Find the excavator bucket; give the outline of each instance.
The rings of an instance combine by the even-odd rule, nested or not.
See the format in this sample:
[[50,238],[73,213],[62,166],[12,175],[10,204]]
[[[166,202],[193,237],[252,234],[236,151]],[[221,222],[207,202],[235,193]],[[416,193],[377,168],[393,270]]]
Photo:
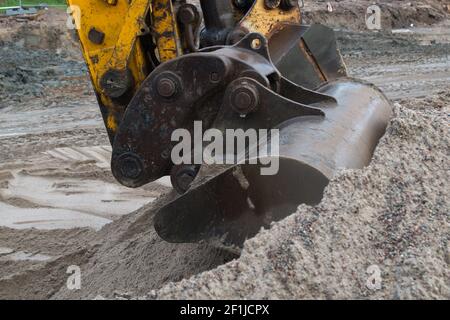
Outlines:
[[218,175],[206,174],[210,179],[204,180],[201,171],[198,178],[202,182],[192,187],[187,193],[160,210],[156,219],[155,228],[162,238],[170,242],[196,242],[207,239],[211,242],[225,245],[230,248],[239,248],[247,238],[254,236],[262,228],[269,228],[271,223],[282,219],[295,212],[299,204],[316,205],[320,203],[325,189],[338,170],[343,168],[356,169],[368,165],[379,140],[384,133],[391,114],[391,107],[385,96],[377,89],[370,85],[352,79],[344,78],[324,85],[317,91],[336,98],[336,103],[322,103],[315,105],[324,112],[324,117],[299,117],[283,123],[279,127],[280,131],[279,170],[276,175],[261,175],[260,165],[242,164],[219,170]]
[[[156,231],[165,241],[179,243],[206,241],[231,250],[239,250],[245,240],[255,235],[262,228],[269,228],[271,223],[284,218],[295,211],[300,204],[317,205],[321,201],[325,188],[340,168],[361,168],[369,164],[378,141],[384,133],[391,115],[391,105],[381,91],[371,85],[347,77],[344,63],[337,49],[332,31],[322,26],[302,28],[295,38],[297,28],[288,27],[278,32],[271,42],[259,33],[250,33],[235,45],[181,57],[156,69],[153,74],[160,78],[149,77],[129,106],[115,141],[113,160],[115,177],[131,186],[144,184],[162,175],[168,159],[160,156],[172,152],[170,122],[175,124],[172,129],[182,127],[193,133],[192,123],[196,120],[206,124],[207,130],[212,128],[224,133],[228,130],[278,129],[279,154],[259,157],[251,163],[250,158],[235,156],[243,162],[224,167],[204,164],[196,167],[191,164],[171,167],[172,181],[177,190],[184,194],[158,211],[155,221]],[[172,80],[177,88],[185,84],[184,93],[174,100],[167,101],[155,96],[153,89],[162,78]],[[139,179],[124,177],[122,170],[126,163],[143,163]],[[268,156],[279,165],[275,174],[262,176],[263,163],[270,163]],[[211,83],[211,70],[223,76],[223,82]],[[203,67],[204,72],[198,70],[194,83],[189,70]],[[141,120],[157,118],[159,122],[153,126]],[[321,39],[327,50],[322,50],[315,38]],[[287,42],[282,32],[287,32],[293,43]],[[159,138],[142,142],[142,136]],[[249,145],[248,150],[265,146]],[[208,114],[208,118],[202,118],[201,114]],[[144,157],[151,160],[145,164]],[[276,44],[283,44],[282,50]]]
[[[298,1],[284,0],[200,0],[197,6],[183,1],[161,0],[137,0],[132,2],[69,0],[70,8],[79,8],[80,17],[74,16],[83,51],[113,149],[111,168],[116,179],[126,187],[137,188],[169,174],[180,197],[160,209],[156,216],[155,227],[160,237],[171,242],[196,242],[206,240],[228,248],[240,248],[245,240],[255,235],[260,229],[293,213],[300,204],[316,205],[321,202],[327,184],[341,168],[356,169],[368,165],[379,140],[385,131],[392,113],[390,103],[378,89],[371,85],[348,77],[346,67],[337,46],[333,30],[321,25],[304,26]],[[243,150],[228,150],[228,143],[238,140],[237,136],[227,139],[230,130],[244,135]],[[175,158],[180,136],[194,136],[194,141]],[[205,158],[205,151],[211,151],[212,136],[216,137],[214,152]],[[251,140],[251,132],[258,134],[258,140]],[[195,140],[209,135],[209,139]],[[219,146],[226,152],[218,152]]]
[[[358,169],[368,165],[391,117],[391,104],[382,92],[374,86],[355,79],[348,78],[345,64],[338,50],[333,30],[321,25],[306,26],[296,25],[285,25],[269,39],[268,47],[271,60],[283,77],[322,96],[316,96],[292,86],[283,91],[284,96],[323,111],[323,116],[295,117],[277,124],[276,128],[280,129],[280,148],[278,157],[279,169],[276,175],[261,175],[261,165],[243,163],[226,168],[202,167],[190,190],[160,210],[155,218],[155,227],[159,235],[167,241],[178,243],[206,241],[229,250],[239,251],[245,240],[257,234],[261,228],[270,228],[271,223],[278,221],[295,212],[299,204],[316,205],[321,202],[325,189],[339,169]],[[256,163],[269,163],[267,159]]]

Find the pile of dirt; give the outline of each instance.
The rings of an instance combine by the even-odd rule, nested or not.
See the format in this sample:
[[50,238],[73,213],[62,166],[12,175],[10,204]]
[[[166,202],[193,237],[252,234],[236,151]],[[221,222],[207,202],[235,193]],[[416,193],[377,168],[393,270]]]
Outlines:
[[[93,299],[99,296],[110,298],[128,296],[134,294],[145,295],[149,290],[162,287],[166,283],[179,281],[204,271],[209,270],[232,260],[236,256],[204,244],[169,244],[160,239],[152,227],[154,214],[160,206],[173,198],[174,194],[169,194],[149,205],[106,226],[98,234],[86,229],[45,231],[37,232],[33,230],[21,238],[35,241],[43,253],[51,252],[58,256],[51,260],[28,265],[28,270],[13,273],[14,266],[19,267],[20,262],[9,261],[5,263],[0,260],[0,265],[6,272],[0,272],[0,298],[43,299],[77,299],[84,298]],[[66,271],[70,265],[80,266],[82,273],[82,289],[77,291],[70,291],[66,285],[67,276]],[[18,251],[22,248],[12,240],[19,231],[1,228],[0,244]],[[58,247],[58,241],[69,241],[72,245]],[[54,235],[51,240],[44,241],[45,237]],[[7,243],[4,238],[12,237]],[[83,233],[80,239],[73,239]]]
[[15,17],[4,17],[0,19],[0,58],[1,62],[0,67],[0,109],[10,106],[18,102],[28,101],[34,98],[48,95],[54,88],[84,86],[88,93],[89,85],[87,75],[87,69],[82,59],[81,52],[76,41],[72,39],[70,31],[66,26],[66,17],[65,12],[58,10],[43,11],[35,20],[19,20]]
[[[449,17],[450,13],[447,9],[446,5],[446,1],[437,0],[419,1],[389,1],[384,0],[375,2],[381,10],[381,26],[383,30],[403,28],[408,28],[412,25],[417,26],[429,26],[437,23]],[[367,0],[359,1],[343,0],[327,1],[324,0],[320,1],[305,1],[304,18],[306,23],[319,23],[340,28],[354,30],[367,30],[366,21],[367,8],[375,3]],[[329,5],[331,5],[331,13],[330,9]]]
[[67,27],[67,21],[68,17],[64,10],[58,9],[49,9],[39,11],[36,15],[29,18],[23,18],[26,16],[6,16],[0,17],[0,40],[6,43],[13,42],[27,49],[47,49],[57,51],[62,51],[75,57],[81,57],[77,42],[74,37],[75,32]]
[[344,171],[328,186],[323,202],[316,207],[301,206],[296,213],[246,243],[240,258],[216,269],[175,284],[171,283],[160,290],[151,292],[146,298],[171,299],[234,299],[239,298],[262,299],[331,299],[365,298],[412,299],[450,299],[450,233],[449,198],[448,191],[450,178],[448,168],[449,136],[448,110],[415,111],[396,105],[394,117],[385,136],[377,150],[372,164],[364,170]]
[[205,244],[170,244],[161,239],[152,227],[154,214],[165,203],[173,198],[174,194],[163,197],[150,205],[105,227],[97,236],[98,246],[87,264],[81,266],[83,273],[83,284],[80,291],[69,291],[65,285],[51,298],[64,299],[95,298],[100,296],[107,298],[114,298],[120,296],[145,295],[152,288],[159,288],[169,282],[177,282],[197,274],[217,267],[236,257],[231,254]]
[[[65,282],[65,278],[61,276],[65,274],[68,266],[75,264],[82,264],[88,261],[89,253],[86,249],[95,232],[89,229],[55,230],[17,230],[1,227],[0,232],[0,299],[41,299],[52,296]],[[15,252],[15,259],[8,259],[9,252]],[[46,256],[50,251],[53,256]]]
[[53,90],[66,86],[71,90],[75,87],[83,85],[88,93],[89,86],[87,81],[87,70],[84,63],[80,60],[74,60],[69,58],[62,52],[58,53],[52,50],[40,49],[26,49],[17,44],[10,43],[3,45],[0,49],[0,60],[3,62],[0,65],[0,95],[2,98],[0,102],[0,109],[4,107],[10,106],[16,102],[27,101],[37,97],[42,97],[49,94]]
[[[242,255],[238,258],[203,244],[169,244],[160,239],[151,227],[154,214],[160,206],[174,198],[172,193],[153,203],[106,226],[97,234],[89,236],[85,245],[75,246],[56,260],[36,266],[35,270],[0,279],[0,288],[22,287],[21,292],[1,290],[0,297],[79,298],[177,299],[244,298],[260,299],[273,298],[303,299],[308,298],[357,298],[450,299],[449,197],[448,144],[450,136],[447,116],[450,105],[422,110],[417,106],[427,101],[414,98],[408,105],[415,110],[397,105],[386,135],[378,147],[372,164],[364,170],[343,170],[328,187],[323,202],[316,207],[301,206],[296,213],[246,242]],[[65,285],[67,265],[80,265],[82,272],[82,290],[70,292]]]

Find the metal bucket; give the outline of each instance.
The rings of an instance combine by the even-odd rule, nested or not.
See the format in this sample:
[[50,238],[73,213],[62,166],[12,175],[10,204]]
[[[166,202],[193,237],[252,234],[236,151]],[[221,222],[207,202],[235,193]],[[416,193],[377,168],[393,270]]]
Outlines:
[[324,191],[330,181],[340,169],[360,169],[369,164],[379,140],[384,134],[392,113],[391,104],[381,91],[371,85],[352,79],[345,78],[322,85],[317,91],[335,98],[337,103],[324,103],[313,105],[325,112],[325,117],[304,117],[292,119],[280,125],[279,171],[277,175],[265,176],[260,174],[260,165],[243,164],[227,168],[209,180],[201,172],[197,179],[202,181],[181,197],[161,209],[156,216],[155,227],[160,237],[170,242],[197,242],[203,240],[215,241],[229,247],[240,247],[246,239],[254,236],[262,227],[268,228],[273,221],[278,221],[295,212],[299,204],[316,205],[322,200]]

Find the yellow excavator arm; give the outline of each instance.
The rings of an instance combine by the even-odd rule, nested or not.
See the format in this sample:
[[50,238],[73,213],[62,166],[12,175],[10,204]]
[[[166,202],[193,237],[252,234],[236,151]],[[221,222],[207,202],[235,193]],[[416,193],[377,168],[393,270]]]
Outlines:
[[138,88],[154,68],[156,59],[152,62],[148,55],[148,49],[152,50],[152,54],[157,54],[157,61],[162,62],[174,59],[182,53],[179,43],[179,37],[173,8],[171,0],[156,0],[152,1],[144,0],[125,1],[121,0],[68,0],[78,33],[82,48],[84,57],[90,72],[92,82],[99,101],[109,135],[112,139],[119,125],[125,109]]

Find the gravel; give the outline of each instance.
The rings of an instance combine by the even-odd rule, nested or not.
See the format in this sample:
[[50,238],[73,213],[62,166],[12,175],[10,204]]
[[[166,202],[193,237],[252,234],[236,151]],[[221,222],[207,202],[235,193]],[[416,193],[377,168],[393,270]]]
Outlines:
[[295,214],[277,224],[269,231],[263,231],[255,238],[247,242],[240,258],[216,269],[176,283],[171,283],[159,290],[150,292],[145,298],[170,299],[344,299],[450,299],[449,202],[449,138],[448,107],[444,110],[413,111],[399,105],[395,106],[395,115],[385,136],[378,147],[372,164],[364,170],[344,171],[331,183],[321,204],[316,207],[301,206]]

